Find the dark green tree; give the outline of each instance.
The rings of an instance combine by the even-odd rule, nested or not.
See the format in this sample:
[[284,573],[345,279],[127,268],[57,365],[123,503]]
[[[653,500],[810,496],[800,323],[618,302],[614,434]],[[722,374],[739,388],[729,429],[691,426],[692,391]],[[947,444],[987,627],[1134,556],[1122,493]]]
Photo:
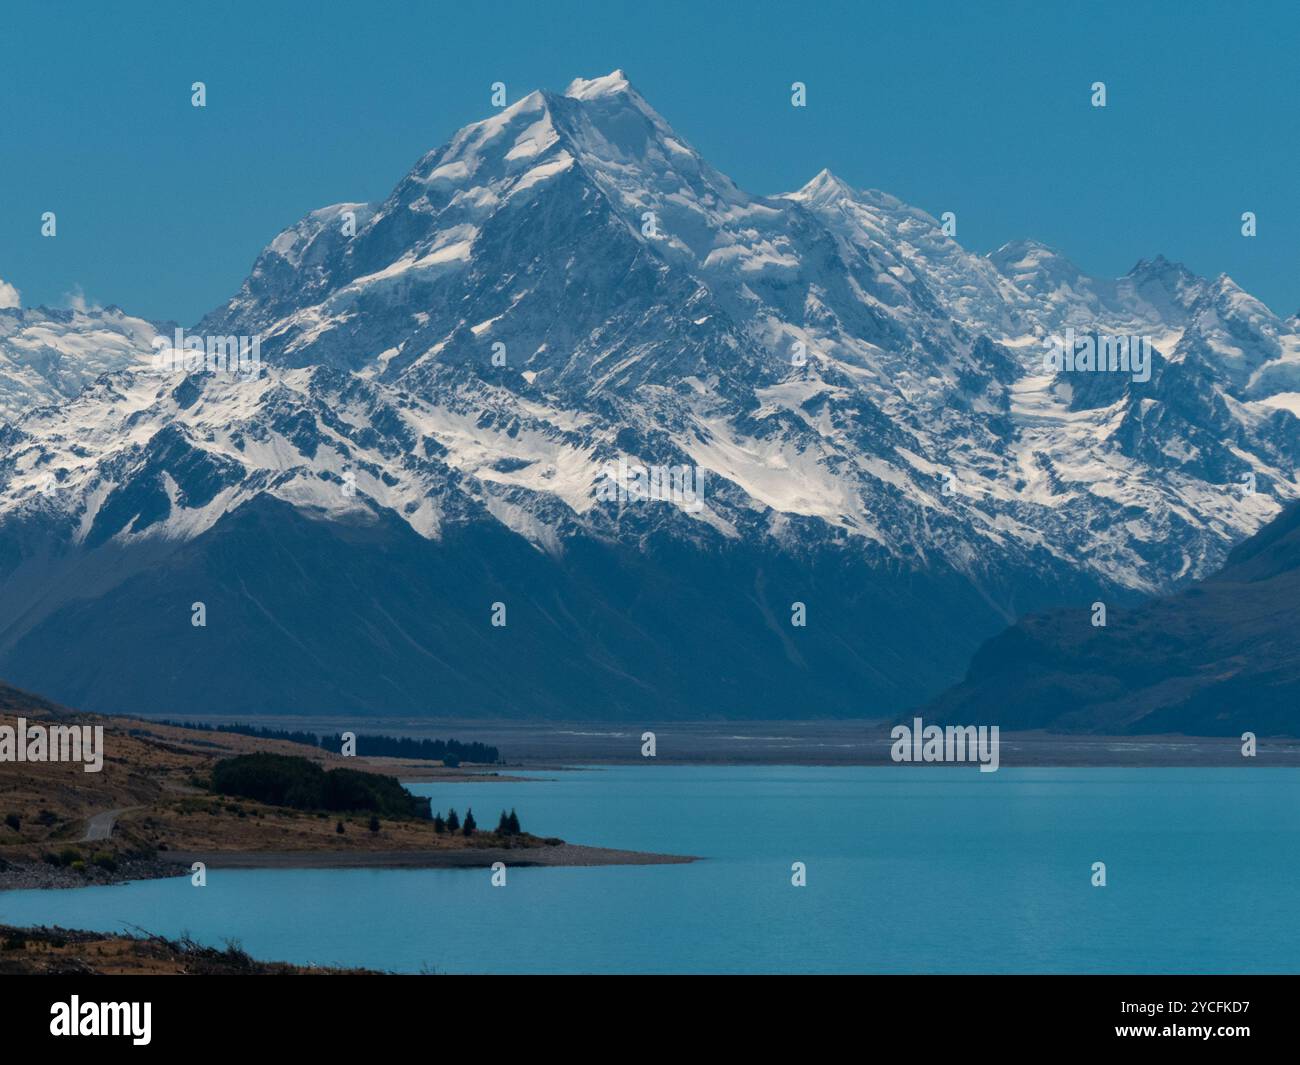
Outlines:
[[434,829],[437,834],[444,834],[448,826],[446,821],[442,816],[440,811],[433,819]]
[[369,830],[373,833],[378,833],[380,829],[380,822],[377,816],[372,815],[369,822]]
[[473,835],[476,829],[476,823],[472,813],[472,809],[468,809],[464,821],[463,832],[464,836],[468,837]]
[[502,810],[496,831],[497,835],[506,836],[510,834],[509,823],[509,819],[506,812]]
[[454,833],[460,829],[460,820],[456,810],[452,807],[448,813],[446,824],[449,831]]
[[512,808],[508,817],[509,829],[509,834],[514,835],[522,834],[519,820],[514,808]]
[[345,830],[343,822],[341,820],[336,823],[336,828],[335,830],[337,834],[344,834]]

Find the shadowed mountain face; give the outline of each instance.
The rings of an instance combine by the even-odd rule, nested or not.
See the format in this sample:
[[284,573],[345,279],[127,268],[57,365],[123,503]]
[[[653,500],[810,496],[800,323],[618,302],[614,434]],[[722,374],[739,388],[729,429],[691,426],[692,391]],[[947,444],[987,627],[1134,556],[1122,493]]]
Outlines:
[[[9,679],[29,687],[54,690],[82,709],[302,712],[415,712],[428,707],[463,716],[637,718],[873,716],[925,697],[936,675],[958,676],[966,658],[955,625],[995,625],[995,614],[960,574],[932,572],[920,584],[908,570],[882,571],[840,551],[816,551],[802,557],[733,543],[706,550],[654,534],[636,550],[588,538],[574,538],[561,558],[546,555],[494,522],[465,525],[432,542],[386,514],[372,522],[322,521],[268,497],[243,506],[210,531],[87,598],[67,588],[62,601],[5,650]],[[807,601],[809,624],[792,627],[790,603]],[[111,544],[89,565],[96,570],[122,561]],[[192,626],[191,602],[204,601],[207,626]],[[503,626],[491,625],[495,602],[505,605]],[[944,596],[946,611],[932,610],[934,596]]]
[[[901,711],[955,683],[978,644],[1027,611],[1100,598],[1116,605],[1171,591],[1205,574],[1295,497],[1300,431],[1300,333],[1224,277],[1204,279],[1157,256],[1114,281],[1089,278],[1057,251],[1024,240],[986,257],[969,253],[927,213],[823,171],[789,195],[754,196],[716,170],[618,72],[524,97],[422,156],[383,201],[313,210],[266,246],[238,292],[190,332],[223,351],[256,337],[262,365],[250,375],[155,361],[151,327],[114,310],[86,314],[0,309],[0,597],[0,673],[88,709],[104,710],[772,717],[858,716]],[[1149,338],[1148,374],[1053,370],[1043,360],[1049,339],[1064,330]],[[683,470],[700,492],[645,499],[649,471]],[[506,606],[506,626],[490,624],[495,602]]]
[[1003,728],[1045,728],[1078,732],[1217,735],[1300,735],[1300,506],[1295,506],[1232,552],[1221,572],[1177,594],[1156,599],[1132,609],[1110,609],[1105,627],[1094,627],[1087,607],[1028,616],[984,645],[976,655],[965,681],[936,700],[924,713],[946,721],[999,723]]

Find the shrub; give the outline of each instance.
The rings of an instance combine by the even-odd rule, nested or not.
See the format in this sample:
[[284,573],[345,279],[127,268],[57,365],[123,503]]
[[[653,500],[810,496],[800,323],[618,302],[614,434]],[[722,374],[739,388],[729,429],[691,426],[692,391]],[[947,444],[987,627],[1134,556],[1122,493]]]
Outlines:
[[265,753],[232,757],[217,763],[212,772],[213,789],[221,794],[253,799],[272,805],[307,810],[338,812],[368,811],[378,816],[397,818],[429,818],[431,800],[413,795],[392,777],[348,769],[326,770],[305,758]]
[[21,821],[19,815],[15,813],[8,813],[4,819],[4,823],[15,831],[20,831],[21,825]]

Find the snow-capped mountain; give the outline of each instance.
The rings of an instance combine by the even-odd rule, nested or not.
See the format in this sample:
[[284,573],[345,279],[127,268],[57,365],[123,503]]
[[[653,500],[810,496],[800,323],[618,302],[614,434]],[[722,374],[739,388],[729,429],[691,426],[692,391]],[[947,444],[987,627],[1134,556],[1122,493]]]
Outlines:
[[[967,252],[928,215],[880,192],[856,190],[825,170],[787,196],[752,196],[713,168],[617,73],[526,96],[421,158],[384,202],[318,208],[268,244],[239,292],[190,331],[201,337],[259,337],[259,373],[181,372],[125,355],[71,399],[73,378],[35,403],[0,380],[0,404],[9,412],[0,477],[0,672],[87,709],[337,709],[589,716],[863,716],[900,709],[957,679],[976,645],[1028,608],[1165,591],[1206,572],[1299,493],[1300,332],[1223,277],[1210,281],[1157,257],[1113,282],[1088,277],[1052,249],[1023,241],[984,257]],[[1153,345],[1149,376],[1043,369],[1050,339],[1064,331],[1143,336]],[[704,495],[639,501],[609,487],[637,466],[700,469]],[[191,603],[205,603],[208,625],[191,626]],[[510,611],[504,628],[489,624],[493,602]],[[805,604],[807,626],[791,625],[792,603]]]
[[[0,420],[13,422],[35,408],[68,400],[101,374],[146,361],[153,355],[152,340],[163,327],[128,315],[117,307],[86,309],[25,309],[18,305],[16,294],[8,306],[0,301]],[[0,296],[13,289],[0,280]]]

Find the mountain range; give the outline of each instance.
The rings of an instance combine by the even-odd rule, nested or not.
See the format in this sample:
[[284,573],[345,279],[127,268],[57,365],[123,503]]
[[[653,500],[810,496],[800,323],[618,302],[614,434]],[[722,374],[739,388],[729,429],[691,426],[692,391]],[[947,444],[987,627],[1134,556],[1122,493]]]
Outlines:
[[[254,374],[160,367],[153,337],[174,331],[117,310],[0,309],[0,676],[74,706],[103,712],[327,712],[611,719],[865,717],[900,713],[961,680],[979,645],[1034,610],[1101,601],[1120,609],[1208,576],[1300,494],[1300,319],[1279,317],[1223,275],[1209,280],[1156,256],[1115,281],[1088,277],[1055,249],[1021,240],[984,257],[965,250],[937,219],[884,193],[854,188],[825,170],[788,195],[755,196],[709,165],[618,72],[525,96],[420,158],[384,201],[314,209],[267,244],[238,292],[188,331],[198,337],[258,337],[261,363]],[[1150,376],[1045,369],[1044,353],[1063,331],[1148,338]],[[700,470],[702,498],[639,499],[626,478],[636,467]]]

